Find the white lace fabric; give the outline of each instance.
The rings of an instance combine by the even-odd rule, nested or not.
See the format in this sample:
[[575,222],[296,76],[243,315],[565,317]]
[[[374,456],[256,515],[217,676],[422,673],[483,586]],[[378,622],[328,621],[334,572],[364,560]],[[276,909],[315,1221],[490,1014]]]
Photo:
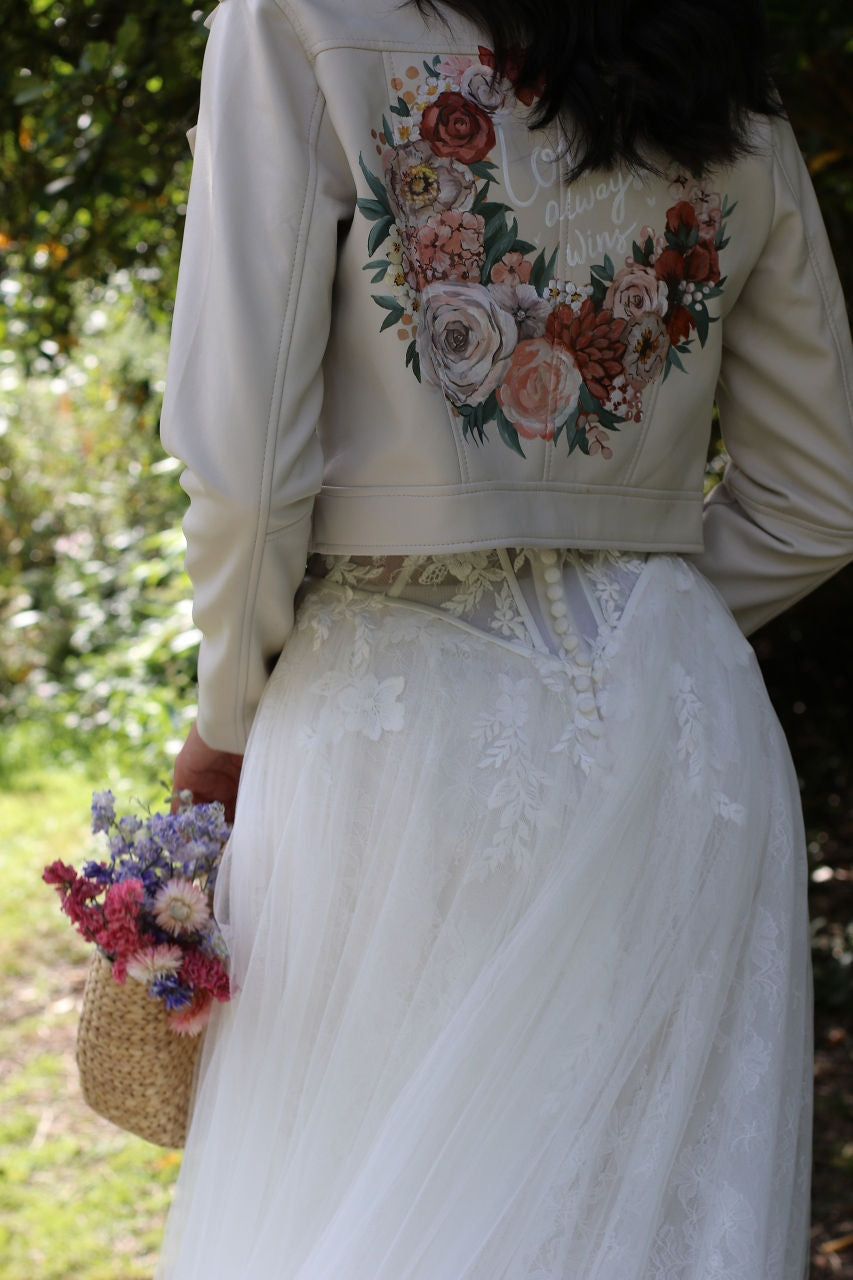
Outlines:
[[751,651],[712,589],[677,557],[520,549],[435,557],[315,559],[298,609],[297,626],[273,675],[249,742],[233,838],[220,876],[216,908],[230,944],[237,999],[217,1012],[204,1054],[197,1106],[157,1280],[704,1280],[804,1280],[808,1235],[810,1003],[804,857],[796,778]]
[[588,551],[540,548],[500,548],[486,551],[424,556],[313,556],[308,571],[328,582],[426,605],[492,635],[570,660],[579,649],[591,656],[606,631],[618,623],[648,557],[614,550]]

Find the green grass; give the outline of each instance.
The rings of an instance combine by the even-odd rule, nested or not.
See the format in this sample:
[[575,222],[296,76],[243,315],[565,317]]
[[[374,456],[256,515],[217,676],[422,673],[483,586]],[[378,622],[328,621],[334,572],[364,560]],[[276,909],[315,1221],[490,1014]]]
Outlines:
[[54,892],[40,881],[42,866],[57,857],[77,865],[97,848],[88,832],[88,810],[93,781],[80,772],[47,770],[17,775],[0,798],[0,1059],[0,1280],[150,1280],[180,1157],[121,1132],[89,1110],[80,1097],[74,1060],[74,1040],[89,949],[60,913]]

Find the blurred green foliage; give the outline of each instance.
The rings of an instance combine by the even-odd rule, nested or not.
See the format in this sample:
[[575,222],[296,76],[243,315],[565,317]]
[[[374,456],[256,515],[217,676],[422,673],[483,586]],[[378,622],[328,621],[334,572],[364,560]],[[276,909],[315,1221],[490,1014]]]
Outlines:
[[46,751],[53,760],[85,754],[107,766],[131,755],[138,771],[162,770],[164,744],[183,735],[191,702],[197,635],[191,625],[188,582],[183,571],[183,540],[177,524],[184,501],[175,479],[179,465],[164,455],[157,437],[157,404],[165,368],[166,336],[140,313],[129,282],[117,276],[81,310],[80,336],[72,358],[57,357],[59,368],[28,379],[14,360],[0,366],[0,617],[4,640],[0,654],[0,715],[7,731],[0,738],[0,767]]
[[0,49],[0,271],[7,276],[6,306],[0,309],[0,339],[29,355],[43,338],[58,343],[64,350],[76,331],[75,284],[89,279],[104,283],[115,270],[129,270],[150,311],[162,310],[173,296],[190,167],[185,131],[194,123],[204,38],[203,13],[189,0],[139,0],[131,6],[116,0],[6,0]]

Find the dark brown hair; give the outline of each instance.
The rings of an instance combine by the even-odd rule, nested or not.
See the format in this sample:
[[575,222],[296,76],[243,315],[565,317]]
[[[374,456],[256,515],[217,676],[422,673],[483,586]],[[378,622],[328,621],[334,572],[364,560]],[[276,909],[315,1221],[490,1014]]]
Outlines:
[[570,145],[573,177],[589,169],[610,168],[621,162],[635,169],[655,169],[653,157],[661,152],[697,174],[711,165],[728,162],[748,149],[749,114],[782,114],[769,74],[765,17],[760,0],[516,0],[411,0],[427,19],[432,15],[451,25],[453,12],[471,20],[482,32],[495,52],[498,71],[504,70],[520,48],[526,51],[518,88],[545,87],[531,122],[535,128],[559,118]]

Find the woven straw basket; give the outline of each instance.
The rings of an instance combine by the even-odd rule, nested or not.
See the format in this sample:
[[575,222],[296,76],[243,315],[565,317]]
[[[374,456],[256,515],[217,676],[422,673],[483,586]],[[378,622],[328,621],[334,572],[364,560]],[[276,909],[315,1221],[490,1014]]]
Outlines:
[[123,986],[113,979],[111,962],[97,952],[89,966],[77,1039],[76,1054],[82,1093],[89,1106],[112,1123],[149,1141],[167,1147],[184,1146],[195,1072],[203,1035],[186,1037],[172,1031],[162,1004],[150,998],[143,984],[129,979]]

